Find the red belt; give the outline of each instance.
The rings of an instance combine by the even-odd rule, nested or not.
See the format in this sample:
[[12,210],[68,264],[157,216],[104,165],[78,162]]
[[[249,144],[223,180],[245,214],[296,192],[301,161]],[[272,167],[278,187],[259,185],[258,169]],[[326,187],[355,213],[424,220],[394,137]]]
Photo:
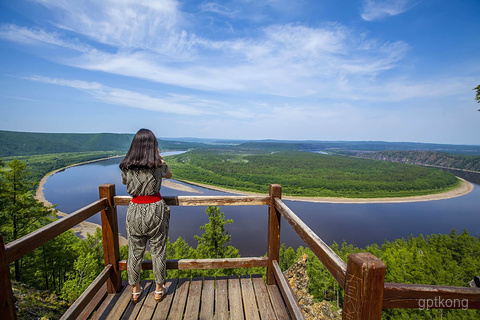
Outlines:
[[145,195],[133,196],[132,201],[133,203],[142,204],[152,203],[160,201],[162,198],[160,194],[160,192],[157,193],[153,195]]

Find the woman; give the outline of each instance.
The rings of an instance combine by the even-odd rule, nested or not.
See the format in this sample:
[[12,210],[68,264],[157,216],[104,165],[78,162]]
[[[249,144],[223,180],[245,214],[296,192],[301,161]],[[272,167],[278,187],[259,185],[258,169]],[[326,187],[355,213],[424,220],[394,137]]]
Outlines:
[[120,164],[122,183],[126,184],[128,193],[133,197],[128,207],[126,221],[129,248],[128,257],[128,281],[132,288],[132,302],[136,303],[143,289],[140,285],[140,274],[142,260],[148,239],[152,258],[152,262],[156,285],[155,296],[156,302],[161,301],[167,291],[164,285],[166,264],[166,244],[169,226],[170,209],[161,198],[160,191],[162,178],[171,178],[171,171],[161,156],[158,147],[158,142],[153,132],[147,129],[142,129],[137,132],[125,157]]

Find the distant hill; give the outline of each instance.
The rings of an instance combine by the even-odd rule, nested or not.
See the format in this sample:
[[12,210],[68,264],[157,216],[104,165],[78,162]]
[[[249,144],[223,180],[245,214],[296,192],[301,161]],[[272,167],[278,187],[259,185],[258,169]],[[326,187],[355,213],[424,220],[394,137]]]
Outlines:
[[307,151],[314,152],[337,153],[349,155],[355,155],[360,152],[372,152],[392,150],[415,151],[427,151],[444,152],[456,154],[471,155],[480,155],[480,145],[476,146],[468,145],[456,145],[406,142],[361,141],[322,141],[308,140],[300,141],[268,140],[262,140],[258,141],[251,141],[240,144],[236,148],[248,150],[283,151]]
[[[0,131],[0,157],[42,154],[73,152],[98,151],[112,151],[127,152],[134,135],[134,134],[96,133],[92,134],[60,133],[34,133],[26,132]],[[159,140],[159,147],[163,150],[184,150],[206,146],[203,143]]]

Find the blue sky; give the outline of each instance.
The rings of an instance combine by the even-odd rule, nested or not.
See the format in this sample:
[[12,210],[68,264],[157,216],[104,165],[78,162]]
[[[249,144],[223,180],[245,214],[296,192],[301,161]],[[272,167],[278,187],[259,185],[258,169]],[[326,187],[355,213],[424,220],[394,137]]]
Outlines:
[[234,1],[118,0],[0,0],[0,130],[39,132],[101,132],[134,133],[141,127],[151,128],[158,137],[180,137],[254,139],[374,140],[466,144],[480,145],[480,113],[472,89],[480,83],[480,0],[387,0],[340,1],[326,0],[238,0]]

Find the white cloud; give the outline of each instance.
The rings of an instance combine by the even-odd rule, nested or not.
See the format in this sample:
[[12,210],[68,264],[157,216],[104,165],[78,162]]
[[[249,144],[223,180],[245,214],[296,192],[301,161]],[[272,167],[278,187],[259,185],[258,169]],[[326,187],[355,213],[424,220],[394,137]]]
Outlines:
[[99,83],[95,82],[90,82],[78,80],[71,80],[52,78],[41,76],[36,75],[28,77],[24,79],[28,80],[57,85],[69,87],[76,89],[89,91],[92,90],[101,90],[104,86]]
[[319,93],[329,96],[339,90],[332,90],[337,83],[345,78],[360,77],[374,78],[377,73],[393,68],[398,61],[406,54],[407,46],[404,42],[385,43],[358,37],[341,25],[333,24],[322,28],[310,28],[298,25],[272,26],[265,28],[257,38],[241,38],[225,41],[197,40],[194,49],[198,53],[194,61],[175,61],[150,51],[121,51],[114,53],[96,51],[61,62],[80,68],[118,74],[191,89],[211,91],[227,90],[231,92],[253,92],[257,94],[267,94],[294,97],[306,96],[318,93],[320,88],[325,88],[325,83],[331,83],[326,90]]
[[[175,37],[178,26],[165,38],[170,40],[172,48],[187,48],[178,51],[196,54],[185,59],[163,54],[148,48],[125,48],[112,33],[110,25],[100,38],[107,37],[106,43],[117,43],[117,52],[105,52],[83,43],[76,38],[67,37],[60,32],[50,32],[37,28],[28,28],[11,25],[0,25],[0,38],[33,46],[44,44],[73,49],[81,54],[73,57],[57,54],[47,57],[59,63],[84,69],[131,77],[174,86],[178,88],[241,95],[271,95],[283,97],[307,99],[341,99],[345,101],[399,101],[422,97],[444,96],[457,93],[464,81],[457,79],[416,83],[407,79],[391,79],[386,82],[377,80],[377,76],[386,70],[392,70],[408,53],[408,45],[401,41],[390,42],[369,38],[367,34],[359,34],[343,25],[336,23],[331,23],[315,28],[299,24],[271,25],[261,28],[255,37],[238,37],[223,41],[218,41],[185,34]],[[52,6],[71,14],[83,4],[66,2],[44,0],[45,5]],[[179,10],[173,1],[169,7],[155,7],[155,3],[145,2],[140,8],[140,17],[145,8],[165,12]],[[117,101],[121,105],[127,104],[114,97],[123,94],[109,90],[100,90],[111,94],[101,95],[97,90],[94,96],[103,101]],[[97,11],[83,17],[84,22],[78,23],[74,32],[88,34],[83,25],[92,24]],[[205,113],[191,102],[187,102],[190,107],[175,108],[181,112]],[[232,105],[229,115],[243,117],[249,114]],[[154,110],[155,101],[164,106],[162,101],[146,99],[145,105]],[[121,1],[121,6],[134,10],[129,1]],[[128,31],[141,38],[141,28]],[[108,18],[115,26],[120,18]],[[100,16],[112,17],[120,13],[107,13]],[[99,10],[107,10],[103,4],[96,4]]]
[[39,28],[30,28],[22,27],[12,24],[2,24],[0,27],[0,38],[6,40],[29,45],[52,45],[66,48],[85,53],[95,51],[94,48],[81,42],[77,39],[72,39],[66,38],[61,34],[57,32],[49,32]]
[[[254,0],[210,0],[205,2],[201,2],[198,6],[198,8],[203,15],[207,17],[207,21],[214,24],[218,23],[223,26],[223,23],[227,20],[222,20],[222,18],[228,18],[227,26],[231,22],[248,21],[256,24],[260,24],[265,22],[272,21],[271,16],[279,13],[283,15],[296,15],[305,5],[305,0],[297,0],[293,1],[289,0],[264,0],[260,1]],[[234,28],[230,31],[234,32]]]
[[[73,49],[82,54],[73,57],[57,54],[47,56],[56,62],[74,67],[147,80],[183,88],[214,92],[226,91],[237,94],[273,95],[287,97],[315,97],[330,98],[339,97],[348,98],[352,93],[350,84],[370,81],[382,72],[393,68],[407,53],[408,45],[401,41],[390,42],[371,39],[365,34],[360,34],[338,23],[331,23],[318,27],[309,27],[301,24],[267,25],[259,28],[255,35],[232,38],[221,41],[198,36],[187,31],[187,26],[195,21],[186,22],[177,2],[172,0],[163,2],[123,0],[119,1],[76,1],[38,0],[42,4],[60,14],[54,24],[110,46],[107,51],[98,45],[96,49],[75,39],[67,38],[60,32],[51,33],[40,29],[30,29],[12,25],[2,28],[0,35],[9,40],[34,45],[45,43]],[[203,6],[211,10],[222,10],[216,2],[209,2]]]
[[199,9],[204,12],[208,12],[217,14],[225,16],[229,18],[234,18],[238,16],[239,15],[239,11],[235,9],[234,8],[233,10],[231,5],[226,5],[222,3],[212,2],[206,2],[200,4]]
[[56,26],[85,36],[97,42],[120,48],[139,49],[146,49],[178,58],[184,56],[189,47],[188,35],[181,27],[183,18],[181,13],[178,9],[178,3],[174,0],[164,0],[160,1],[150,0],[107,0],[97,1],[93,0],[77,1],[35,0],[58,14],[55,21]]
[[2,95],[4,94],[0,95],[1,98],[5,98],[10,99],[26,101],[38,101],[37,99],[33,99],[22,97],[7,95]]
[[189,96],[175,95],[168,95],[165,97],[156,97],[124,89],[109,87],[96,82],[90,82],[78,80],[73,80],[53,78],[40,76],[32,76],[25,79],[44,83],[68,87],[83,91],[93,96],[98,100],[105,103],[121,106],[174,114],[185,115],[204,115],[213,114],[218,107],[215,106],[216,102],[212,101],[197,99]]
[[361,16],[364,20],[369,21],[380,20],[389,16],[395,16],[403,13],[418,3],[418,1],[406,0],[364,0],[362,9]]

